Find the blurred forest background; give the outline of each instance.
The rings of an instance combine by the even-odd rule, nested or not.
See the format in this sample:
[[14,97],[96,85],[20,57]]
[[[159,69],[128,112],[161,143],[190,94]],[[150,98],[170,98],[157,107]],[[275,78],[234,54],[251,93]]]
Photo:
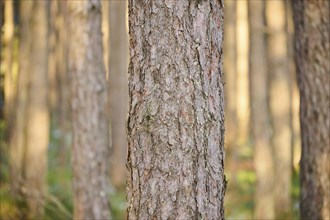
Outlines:
[[[293,51],[294,46],[293,37],[294,32],[292,11],[289,1],[265,1],[225,0],[224,63],[226,105],[226,135],[225,140],[226,156],[225,173],[229,182],[225,199],[225,211],[226,219],[252,219],[257,216],[280,219],[299,219],[299,162],[301,154],[301,147],[299,117],[299,95],[296,78]],[[43,1],[36,1],[36,4],[24,5],[23,1],[6,1],[0,1],[1,49],[0,99],[1,115],[0,121],[1,147],[0,193],[1,199],[0,219],[17,219],[26,206],[18,196],[26,191],[38,176],[34,175],[23,184],[26,188],[17,185],[22,181],[17,167],[24,167],[25,173],[36,172],[44,163],[34,156],[39,154],[37,147],[31,149],[24,161],[16,145],[25,138],[24,135],[35,135],[30,144],[39,142],[48,143],[47,156],[47,195],[45,201],[45,219],[71,219],[73,214],[71,153],[72,131],[71,133],[70,83],[71,77],[68,71],[68,30],[67,1],[56,0],[46,1],[46,7],[38,6]],[[115,219],[124,219],[126,208],[125,192],[126,172],[126,156],[127,148],[125,122],[128,108],[128,77],[127,68],[129,59],[128,44],[127,1],[109,1],[103,0],[102,5],[102,25],[104,58],[110,103],[107,110],[110,114],[111,140],[112,151],[110,162],[111,171],[108,177],[111,183],[110,192],[111,210]],[[48,46],[47,52],[35,57],[32,52],[41,48],[33,48],[35,41]],[[34,68],[47,68],[47,75],[24,74],[25,71],[34,71]],[[31,118],[21,112],[33,108],[33,103],[40,106],[39,110],[30,110]],[[32,120],[34,114],[43,114],[42,119]],[[46,32],[38,29],[38,25],[47,27]],[[14,168],[9,164],[16,164]],[[31,6],[36,8],[26,9]]]

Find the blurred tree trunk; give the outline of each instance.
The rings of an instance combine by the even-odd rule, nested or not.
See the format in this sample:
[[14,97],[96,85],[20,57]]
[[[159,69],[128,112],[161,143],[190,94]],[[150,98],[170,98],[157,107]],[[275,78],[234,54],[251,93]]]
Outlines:
[[[237,89],[236,99],[237,101],[237,120],[238,124],[237,129],[237,135],[238,141],[240,146],[244,145],[248,142],[249,136],[249,118],[250,114],[249,109],[249,87],[248,64],[248,49],[249,45],[248,41],[249,37],[248,32],[248,28],[247,1],[236,1],[237,9],[237,25],[236,29],[237,55]],[[231,16],[232,15],[227,15],[226,19]]]
[[254,141],[254,158],[257,181],[255,196],[255,203],[254,218],[259,219],[273,219],[274,217],[273,180],[274,176],[273,171],[273,163],[270,139],[268,100],[267,75],[265,25],[265,1],[249,1],[248,4],[249,15],[250,39],[249,62],[250,86],[252,126]]
[[311,1],[304,0],[300,1],[293,1],[293,11],[295,27],[295,54],[297,73],[301,99],[300,104],[300,113],[302,144],[302,157],[300,163],[300,174],[301,188],[300,213],[302,219],[330,219],[330,199],[329,195],[330,189],[330,168],[329,164],[330,146],[330,139],[329,135],[330,125],[330,113],[329,109],[330,103],[330,93],[329,86],[330,72],[329,57],[330,46],[329,27],[330,5],[329,1]]
[[16,111],[15,131],[13,134],[13,142],[10,148],[11,177],[12,189],[15,195],[23,195],[24,200],[27,204],[28,211],[25,218],[34,219],[42,217],[46,191],[47,156],[49,129],[49,122],[47,98],[47,12],[47,3],[43,1],[39,2],[31,1],[21,1],[20,46],[20,69],[18,81],[18,99]]
[[72,108],[73,144],[73,177],[74,219],[110,219],[110,212],[108,190],[109,145],[108,140],[108,122],[106,113],[107,99],[107,90],[105,68],[103,61],[102,36],[101,29],[101,1],[87,0],[85,1],[68,1],[70,27],[69,50],[69,65],[71,77],[72,97],[71,103]]
[[67,41],[68,37],[68,31],[66,23],[68,22],[67,15],[67,1],[57,0],[58,8],[57,22],[58,36],[58,44],[56,54],[56,65],[57,73],[59,76],[59,85],[58,89],[59,93],[59,112],[58,121],[60,133],[60,138],[59,143],[60,149],[59,156],[60,162],[59,164],[63,167],[68,166],[69,161],[68,154],[68,150],[70,146],[70,142],[72,133],[71,128],[70,105],[70,78],[68,72],[68,45]]
[[237,45],[237,31],[236,20],[237,2],[230,0],[225,0],[225,15],[226,17],[224,25],[225,32],[224,39],[224,61],[225,91],[225,113],[227,120],[225,122],[226,131],[225,135],[226,145],[226,156],[227,156],[225,165],[227,166],[229,172],[229,178],[233,184],[236,182],[236,175],[238,151],[237,146],[238,142],[237,141],[238,120],[237,115]]
[[50,16],[49,53],[49,71],[50,93],[49,98],[51,106],[52,120],[55,136],[59,141],[58,143],[59,153],[59,163],[62,167],[68,164],[67,152],[68,153],[70,131],[69,102],[69,83],[67,58],[68,60],[67,51],[67,30],[65,24],[66,20],[66,1],[55,0],[50,2]]
[[275,175],[276,184],[274,184],[274,197],[276,217],[279,218],[283,218],[289,214],[291,210],[291,158],[292,142],[291,119],[291,105],[290,78],[288,62],[287,36],[286,27],[286,7],[284,1],[266,1],[266,5],[267,25],[269,34],[267,48],[268,57],[269,85],[270,111],[271,115],[273,132],[272,143],[274,151]]
[[[236,75],[237,59],[236,53],[237,48],[236,46],[237,42],[236,35],[236,1],[227,0],[225,1],[226,15],[225,23],[224,48],[224,62],[225,84],[226,106],[225,112],[228,119],[226,122],[226,143],[231,146],[235,145],[236,138],[237,124],[237,93],[236,95],[237,87],[237,79]],[[229,149],[234,151],[233,147]]]
[[29,76],[32,71],[30,62],[29,57],[31,58],[32,44],[33,40],[32,23],[33,7],[34,3],[31,1],[25,1],[20,3],[20,12],[19,37],[20,41],[19,50],[19,72],[17,82],[17,107],[15,110],[15,119],[12,131],[12,136],[9,149],[10,177],[11,186],[11,190],[13,197],[17,198],[22,195],[23,191],[27,191],[23,187],[23,170],[24,154],[26,131],[26,122],[27,116],[26,112],[28,99],[28,88]]
[[127,24],[126,13],[127,1],[110,1],[110,51],[109,74],[109,85],[110,111],[112,144],[111,167],[111,179],[114,186],[119,187],[125,186],[127,174],[126,169],[126,163],[127,143],[125,123],[128,109],[128,84],[127,80],[128,62],[128,35],[126,30]]
[[14,78],[15,78],[13,70],[14,54],[13,52],[14,48],[14,36],[15,32],[14,17],[14,6],[12,1],[4,1],[4,14],[5,18],[4,29],[3,39],[4,45],[4,59],[1,63],[6,66],[5,67],[4,93],[5,95],[5,110],[4,110],[6,125],[6,141],[10,141],[12,129],[14,121],[14,112],[15,96],[16,98],[15,91],[15,82]]
[[291,80],[291,114],[292,136],[292,166],[294,171],[298,173],[299,171],[299,163],[301,156],[301,137],[300,128],[299,107],[300,103],[299,91],[296,72],[294,56],[294,29],[293,18],[292,5],[290,1],[286,1],[287,13],[286,18],[287,16],[287,33],[288,41],[287,39],[288,57],[289,69]]
[[129,0],[130,48],[131,56],[129,86],[130,99],[129,103],[128,134],[129,145],[128,154],[128,167],[129,171],[128,186],[128,219],[224,219],[224,211],[223,204],[226,185],[224,169],[224,98],[222,65],[223,19],[223,1],[216,0],[192,2],[188,0],[175,1],[159,0],[146,4],[141,1]]
[[101,1],[102,13],[102,31],[103,49],[103,58],[105,65],[107,79],[109,79],[109,54],[110,40],[109,36],[110,32],[110,19],[109,15],[110,7],[110,1]]
[[47,161],[47,156],[49,136],[49,117],[47,95],[47,54],[48,50],[47,45],[48,26],[47,13],[47,2],[43,1],[35,1],[31,13],[31,32],[32,44],[30,54],[26,57],[20,59],[29,59],[31,72],[29,76],[28,87],[27,121],[25,129],[26,135],[25,139],[26,141],[24,172],[25,178],[24,184],[27,191],[27,202],[29,210],[29,217],[33,219],[39,218],[43,215],[44,197],[47,191],[46,187]]

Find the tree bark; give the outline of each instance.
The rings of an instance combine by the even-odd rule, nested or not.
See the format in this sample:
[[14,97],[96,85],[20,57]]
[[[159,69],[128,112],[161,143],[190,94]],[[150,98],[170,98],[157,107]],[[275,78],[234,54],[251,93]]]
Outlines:
[[110,214],[108,192],[108,168],[109,164],[108,123],[106,112],[107,93],[105,69],[103,59],[101,25],[101,1],[87,0],[85,1],[68,1],[69,17],[70,22],[69,55],[69,67],[71,76],[72,98],[71,102],[72,112],[73,140],[73,150],[72,154],[73,166],[74,219],[110,219]]
[[274,192],[275,212],[277,218],[284,218],[291,212],[291,169],[292,142],[291,119],[291,92],[288,56],[287,42],[286,19],[286,7],[284,1],[266,1],[266,10],[268,34],[267,52],[269,75],[269,100],[273,134],[272,137],[272,144],[274,152],[274,158],[275,176],[276,184],[274,184]]
[[272,152],[270,140],[269,118],[267,81],[266,50],[265,25],[265,1],[248,1],[250,36],[249,63],[251,107],[251,123],[253,132],[254,146],[254,159],[257,182],[255,196],[255,202],[254,215],[255,219],[273,219],[275,214],[274,211],[273,186],[273,180],[274,176],[273,171],[273,165]]
[[223,55],[222,51],[223,33],[223,0],[195,1],[186,0],[178,1],[168,0],[146,1],[139,1],[129,0],[130,53],[131,57],[129,69],[129,117],[127,122],[129,147],[128,152],[128,219],[224,219],[224,211],[223,204],[226,185],[224,173],[224,97],[222,63]]
[[111,181],[116,188],[125,186],[127,174],[126,173],[127,141],[125,123],[127,117],[128,105],[128,73],[127,75],[128,67],[128,58],[129,60],[128,45],[127,22],[126,15],[127,1],[110,1],[110,50],[109,73],[109,86],[110,108],[110,113],[112,141],[111,173]]
[[302,155],[300,163],[300,180],[301,184],[300,213],[302,219],[330,219],[330,199],[329,195],[330,189],[330,168],[329,164],[330,146],[330,139],[329,135],[330,125],[329,121],[330,119],[329,103],[330,98],[329,81],[330,67],[329,63],[330,57],[329,53],[330,49],[329,24],[329,11],[330,5],[329,1],[311,1],[303,0],[301,1],[293,1],[293,10],[295,29],[295,57],[300,95],[300,117],[302,141]]

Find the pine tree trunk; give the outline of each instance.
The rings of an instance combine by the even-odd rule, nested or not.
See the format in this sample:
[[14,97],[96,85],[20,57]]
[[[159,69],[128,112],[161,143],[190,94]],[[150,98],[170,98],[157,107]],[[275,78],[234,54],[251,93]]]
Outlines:
[[236,132],[237,132],[237,77],[237,58],[236,54],[237,50],[237,44],[236,33],[237,35],[236,26],[236,1],[226,0],[225,5],[226,10],[225,29],[226,30],[224,38],[224,63],[225,81],[226,103],[226,116],[231,119],[226,121],[226,141],[230,147],[230,151],[235,151],[235,142],[237,138]]
[[58,44],[56,52],[56,68],[59,80],[59,84],[58,88],[59,92],[59,102],[58,123],[58,127],[60,131],[59,150],[59,163],[62,168],[67,166],[69,162],[68,151],[71,145],[70,142],[72,134],[71,128],[70,105],[70,78],[68,72],[68,30],[66,23],[68,22],[67,15],[67,2],[65,1],[57,0],[58,14],[57,13],[56,23],[58,31]]
[[47,97],[47,16],[46,14],[47,6],[46,2],[25,1],[21,2],[20,47],[20,69],[18,79],[18,94],[15,124],[15,131],[13,134],[13,141],[10,147],[11,183],[12,189],[15,196],[22,195],[27,205],[27,213],[23,213],[24,218],[33,219],[41,218],[43,215],[46,190],[47,156],[49,129],[49,121]]
[[300,163],[300,180],[301,184],[300,213],[302,219],[330,219],[330,168],[329,164],[330,146],[330,139],[329,135],[330,125],[330,113],[329,109],[330,103],[330,91],[329,87],[330,71],[329,59],[330,44],[329,11],[330,5],[329,1],[315,1],[303,0],[301,1],[293,1],[293,6],[295,29],[295,56],[300,94],[300,117],[302,141],[302,155]]
[[63,169],[68,163],[68,156],[69,140],[71,132],[70,125],[70,119],[69,115],[70,109],[69,78],[67,73],[68,71],[68,57],[67,53],[68,47],[67,42],[68,30],[66,26],[67,18],[66,19],[67,10],[66,1],[58,0],[50,1],[50,18],[49,49],[49,75],[49,91],[50,89],[49,97],[51,109],[51,115],[53,126],[59,135],[58,137],[58,145],[57,145],[59,156],[59,164]]
[[17,198],[21,195],[26,203],[28,208],[27,213],[21,209],[24,218],[33,219],[41,218],[43,215],[46,190],[47,156],[49,129],[49,122],[47,98],[47,18],[46,14],[47,6],[46,2],[25,1],[21,2],[20,27],[20,48],[19,55],[20,69],[18,78],[17,103],[16,114],[11,147],[10,148],[11,184],[12,191]]
[[266,1],[267,27],[269,31],[268,37],[267,52],[269,75],[269,84],[270,110],[272,121],[273,134],[272,139],[272,143],[274,151],[275,175],[276,184],[274,184],[274,197],[276,217],[281,219],[288,215],[291,210],[291,157],[292,143],[291,120],[291,103],[290,80],[287,43],[286,20],[286,7],[284,1]]
[[19,71],[18,75],[16,92],[17,96],[17,101],[16,105],[14,122],[12,131],[12,135],[9,148],[10,177],[11,190],[13,197],[18,198],[23,194],[22,190],[25,191],[22,187],[23,183],[23,163],[24,157],[25,139],[26,114],[28,91],[28,86],[29,74],[31,74],[32,69],[28,57],[31,57],[32,37],[32,25],[31,21],[33,2],[31,1],[25,1],[20,3],[20,22],[19,26],[20,30],[19,35],[20,42],[19,49]]
[[267,79],[266,52],[265,23],[265,1],[248,1],[250,29],[249,72],[250,76],[251,115],[252,117],[251,123],[253,132],[254,146],[254,159],[257,182],[255,196],[255,200],[254,219],[274,219],[273,180],[274,176],[273,171],[273,163],[270,139],[269,119]]
[[13,70],[14,52],[13,54],[14,33],[15,35],[14,26],[14,6],[12,1],[4,1],[4,14],[5,18],[4,29],[3,39],[4,45],[4,60],[0,63],[5,66],[5,78],[4,83],[5,103],[5,107],[4,111],[6,124],[6,141],[10,141],[11,134],[14,120],[14,115],[15,93],[15,84]]
[[105,69],[103,59],[101,25],[101,1],[87,0],[85,1],[68,1],[70,27],[69,50],[69,68],[71,76],[72,100],[71,99],[72,115],[73,137],[73,177],[74,211],[74,219],[110,219],[110,214],[108,192],[108,178],[109,154],[108,137],[109,137],[107,116],[105,112],[106,110],[107,91]]
[[128,105],[128,73],[127,75],[128,67],[128,63],[129,55],[128,50],[127,17],[126,9],[127,7],[127,1],[110,1],[110,51],[109,74],[109,86],[110,108],[111,131],[112,137],[111,173],[111,179],[114,186],[119,187],[125,186],[127,174],[126,172],[127,142],[125,123],[127,117]]
[[249,136],[250,111],[249,104],[249,87],[248,64],[248,48],[249,44],[248,37],[248,26],[247,1],[236,1],[237,11],[237,25],[236,29],[237,57],[237,92],[236,96],[237,104],[236,102],[237,110],[237,131],[238,145],[240,146],[244,145],[248,142]]
[[[30,59],[31,71],[29,78],[28,87],[27,121],[25,130],[26,134],[26,145],[24,163],[25,173],[24,171],[25,179],[24,184],[27,191],[27,200],[29,211],[29,216],[33,219],[39,218],[43,215],[43,211],[45,199],[45,195],[47,191],[46,183],[47,173],[47,157],[49,137],[49,118],[47,94],[47,54],[48,50],[47,45],[48,24],[47,15],[47,2],[43,1],[34,2],[31,20],[33,25],[32,27],[31,38],[33,39],[32,46],[29,56],[22,59]],[[31,57],[31,51],[34,57]]]
[[128,159],[129,176],[128,181],[128,219],[224,219],[223,203],[226,185],[224,173],[224,99],[222,63],[223,21],[223,0],[195,1],[186,0],[178,1],[163,0],[153,1],[141,1],[129,0],[129,7],[130,47],[129,88],[130,102],[129,100],[128,137],[129,142]]

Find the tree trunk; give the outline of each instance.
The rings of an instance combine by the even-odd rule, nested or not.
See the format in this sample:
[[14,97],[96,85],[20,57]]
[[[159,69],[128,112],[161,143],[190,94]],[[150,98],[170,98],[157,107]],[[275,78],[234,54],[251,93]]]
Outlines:
[[21,3],[20,50],[20,70],[18,80],[18,95],[15,125],[15,131],[13,134],[13,141],[10,147],[11,180],[14,196],[23,195],[25,201],[28,209],[25,218],[32,219],[42,218],[44,210],[43,208],[45,200],[46,188],[47,160],[47,156],[49,129],[49,122],[47,98],[47,29],[46,2],[25,1]]
[[195,1],[186,0],[178,1],[163,0],[153,1],[139,1],[129,0],[129,7],[130,47],[129,88],[129,117],[127,122],[129,146],[128,153],[128,167],[129,171],[128,186],[128,219],[224,219],[223,203],[226,185],[224,173],[224,97],[222,63],[223,55],[222,51],[223,33],[223,0]]
[[70,78],[68,72],[68,29],[65,22],[68,22],[67,15],[67,2],[65,1],[57,0],[58,14],[57,13],[56,23],[58,31],[58,44],[56,52],[56,68],[59,80],[59,84],[58,88],[59,98],[58,127],[60,131],[59,150],[59,163],[61,167],[67,167],[69,163],[68,151],[70,146],[71,146],[70,142],[72,134],[71,128],[70,105]]
[[284,1],[266,1],[267,28],[269,32],[268,36],[267,53],[269,74],[270,110],[272,121],[273,134],[272,141],[274,152],[275,174],[276,184],[274,184],[274,197],[276,217],[281,219],[290,214],[291,208],[291,154],[292,146],[291,117],[291,103],[290,80],[287,44],[286,17],[286,7]]
[[31,65],[28,58],[31,57],[32,43],[33,34],[32,29],[33,23],[32,25],[33,6],[34,2],[30,1],[24,1],[20,3],[20,28],[19,37],[20,41],[19,50],[19,70],[17,82],[17,102],[15,112],[15,116],[12,135],[9,150],[10,176],[11,190],[13,197],[17,198],[22,195],[23,191],[27,191],[22,188],[23,184],[23,166],[25,142],[26,130],[26,120],[27,116],[26,112],[28,100],[28,84],[29,76],[32,72]]
[[300,129],[299,106],[300,101],[298,84],[297,80],[295,64],[294,55],[294,23],[292,13],[293,15],[292,9],[292,5],[290,1],[286,1],[287,13],[286,18],[287,16],[287,38],[288,58],[289,70],[291,81],[291,89],[290,93],[291,101],[291,109],[292,143],[292,171],[299,173],[299,163],[301,156],[301,138]]
[[302,155],[300,163],[300,178],[301,184],[300,213],[302,219],[330,219],[330,199],[329,195],[330,189],[330,168],[329,164],[330,146],[330,139],[329,135],[330,125],[330,113],[329,109],[330,103],[329,77],[330,69],[329,63],[330,39],[329,34],[330,30],[329,25],[329,11],[330,5],[329,1],[315,1],[304,0],[300,1],[293,1],[293,11],[295,27],[295,56],[300,94],[300,115],[302,142]]
[[85,1],[68,1],[70,26],[69,51],[69,67],[71,76],[72,98],[71,102],[72,108],[73,144],[73,169],[74,219],[110,219],[110,213],[108,195],[108,182],[109,150],[108,139],[109,135],[108,128],[108,122],[106,112],[107,91],[105,69],[103,59],[101,25],[101,1],[87,0]]
[[128,85],[127,81],[128,61],[129,57],[128,50],[128,41],[126,12],[127,2],[125,1],[110,1],[110,51],[109,74],[109,83],[110,111],[112,142],[111,173],[111,179],[114,186],[119,187],[125,186],[126,180],[126,165],[127,143],[125,123],[127,117],[128,105]]
[[237,87],[237,73],[236,69],[237,65],[237,58],[236,54],[237,50],[236,27],[236,1],[226,0],[225,3],[226,12],[225,26],[224,47],[224,61],[225,83],[226,105],[225,114],[226,112],[226,117],[230,119],[226,121],[226,141],[230,147],[230,151],[235,151],[235,142],[237,138],[236,134],[237,128],[237,93],[236,95]]
[[59,0],[50,1],[50,16],[49,57],[49,84],[50,92],[49,97],[51,109],[53,127],[58,136],[55,136],[58,140],[56,148],[58,148],[59,158],[59,165],[64,168],[68,163],[68,157],[69,139],[71,131],[70,128],[69,105],[69,78],[67,72],[68,72],[67,49],[67,29],[65,25],[67,9],[66,2]]
[[4,61],[1,62],[2,65],[5,65],[5,78],[4,82],[5,106],[4,112],[6,124],[6,141],[10,141],[10,138],[12,130],[14,120],[14,116],[15,90],[15,84],[13,70],[14,52],[13,54],[14,33],[15,35],[14,26],[15,28],[14,21],[14,6],[12,1],[4,1],[4,7],[5,13],[4,11],[5,19],[4,28],[3,41],[5,46],[4,57]]
[[255,196],[255,200],[254,217],[257,219],[274,219],[273,182],[273,161],[270,141],[269,120],[268,104],[267,95],[268,91],[267,86],[266,49],[265,26],[265,18],[264,14],[265,10],[265,1],[249,1],[248,3],[250,28],[250,39],[249,62],[250,85],[251,107],[251,114],[252,118],[251,123],[253,132],[254,144],[254,155],[255,169],[257,181]]
[[[236,1],[237,9],[237,29],[236,33],[237,47],[237,92],[236,96],[237,104],[236,103],[237,109],[237,134],[238,142],[239,146],[245,145],[248,141],[249,137],[249,119],[250,115],[249,106],[249,90],[248,61],[248,51],[249,41],[248,28],[247,1]],[[227,16],[230,17],[231,15]]]
[[[25,179],[24,183],[27,191],[27,200],[29,211],[29,216],[33,219],[39,218],[43,215],[44,197],[47,191],[46,187],[47,161],[47,156],[49,136],[49,118],[47,96],[47,54],[48,50],[47,45],[48,26],[47,19],[47,2],[42,1],[34,2],[31,20],[33,26],[31,27],[32,31],[30,36],[33,40],[29,56],[23,58],[26,59],[30,59],[31,72],[29,76],[28,87],[27,121],[25,129],[26,135],[26,145],[24,163],[25,173],[24,171]],[[32,51],[33,57],[30,56]]]

